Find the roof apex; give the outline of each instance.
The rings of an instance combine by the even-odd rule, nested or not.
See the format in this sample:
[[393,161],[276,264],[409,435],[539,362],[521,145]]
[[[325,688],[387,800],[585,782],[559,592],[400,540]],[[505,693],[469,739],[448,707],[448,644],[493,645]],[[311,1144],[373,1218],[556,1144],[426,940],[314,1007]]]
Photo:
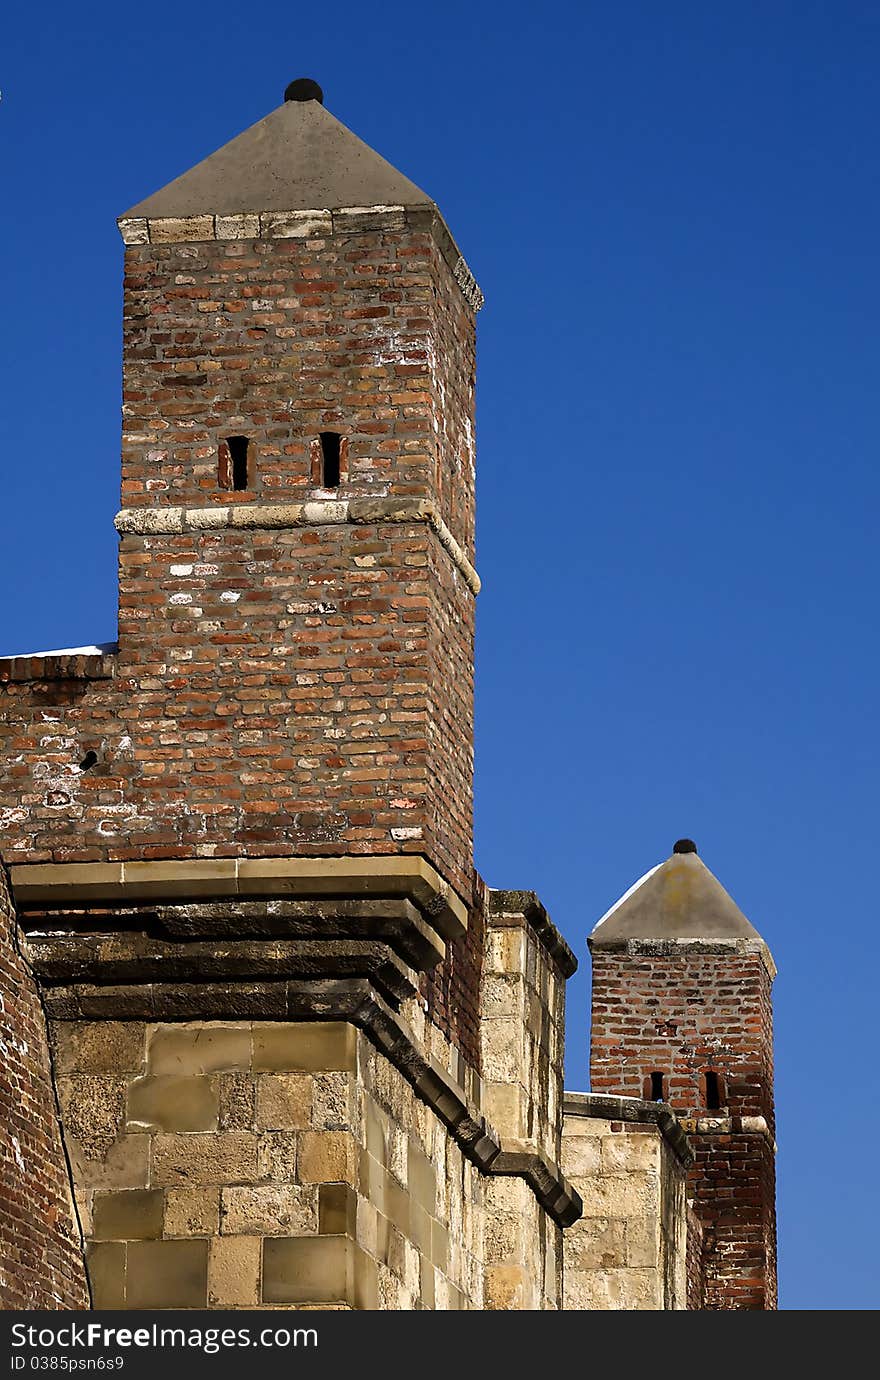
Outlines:
[[287,101],[199,163],[124,213],[124,218],[180,218],[205,214],[233,215],[237,213],[434,205],[426,194],[341,123],[316,99]]

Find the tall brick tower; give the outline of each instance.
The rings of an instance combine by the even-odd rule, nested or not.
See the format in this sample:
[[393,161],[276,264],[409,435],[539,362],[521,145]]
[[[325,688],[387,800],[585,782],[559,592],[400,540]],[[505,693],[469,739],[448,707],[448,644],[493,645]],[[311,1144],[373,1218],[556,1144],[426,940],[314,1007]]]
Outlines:
[[[560,1172],[563,986],[576,961],[530,893],[490,893],[474,872],[472,845],[474,570],[474,337],[481,295],[434,202],[329,114],[315,82],[298,80],[273,113],[120,218],[125,256],[118,644],[0,659],[0,857],[12,884],[6,918],[35,974],[50,1026],[56,1087],[95,1306],[107,1308],[268,1307],[556,1307],[561,1294],[561,1230],[581,1209]],[[68,1219],[60,1241],[44,1233],[73,1298],[84,1290],[63,1251],[76,1232]],[[61,1158],[50,1107],[45,1118],[48,1189],[58,1197]]]
[[699,857],[691,840],[679,840],[671,857],[640,880],[596,926],[590,939],[593,968],[591,1075],[592,1091],[667,1103],[681,1118],[696,1155],[688,1184],[703,1228],[704,1307],[711,1309],[774,1309],[776,1305],[775,1167],[771,985],[776,972],[769,948]]

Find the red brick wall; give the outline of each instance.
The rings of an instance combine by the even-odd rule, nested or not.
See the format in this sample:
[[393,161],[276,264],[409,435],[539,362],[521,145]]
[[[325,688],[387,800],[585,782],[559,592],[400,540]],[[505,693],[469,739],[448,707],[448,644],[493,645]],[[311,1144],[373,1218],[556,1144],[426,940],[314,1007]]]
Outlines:
[[[91,666],[78,663],[53,680],[36,664],[25,681],[0,662],[0,717],[5,729],[0,770],[0,838],[8,862],[125,860],[143,858],[415,853],[427,856],[467,903],[471,902],[474,596],[435,532],[427,524],[378,522],[297,527],[289,530],[221,529],[121,539],[119,569],[119,650],[113,679],[93,679]],[[429,499],[472,558],[474,522],[474,318],[428,228],[416,225],[303,240],[228,241],[131,247],[126,251],[122,500],[127,508],[378,498]],[[347,477],[332,493],[315,487],[314,452],[321,430],[338,430],[346,440]],[[229,434],[249,436],[249,490],[239,493],[220,487],[219,448]],[[441,972],[431,981],[448,991],[472,986]],[[85,773],[78,766],[90,748],[100,761]],[[465,1028],[476,1007],[452,1023]]]
[[[594,946],[591,1052],[592,1091],[643,1097],[653,1072],[664,1074],[665,1099],[681,1117],[718,1118],[765,1117],[768,1135],[732,1130],[730,1134],[695,1133],[692,1138],[697,1160],[688,1184],[704,1229],[706,1308],[775,1308],[775,1186],[772,1141],[774,1133],[771,979],[760,953],[666,951],[665,946],[634,945],[629,953],[622,945],[610,951]],[[722,1077],[723,1106],[715,1111],[706,1106],[704,1073],[709,1068]]]
[[[429,857],[466,900],[471,886],[474,597],[429,526],[380,523],[296,528],[290,531],[222,530],[121,540],[118,677],[112,682],[8,686],[3,710],[17,767],[0,785],[0,813],[29,808],[9,834],[9,861],[252,854],[417,852]],[[286,240],[136,247],[126,251],[123,500],[130,508],[318,498],[422,497],[438,501],[455,538],[473,551],[473,319],[447,266],[425,230]],[[311,453],[319,432],[330,428],[347,437],[349,477],[333,495],[314,488]],[[251,437],[251,485],[240,495],[218,487],[218,445],[228,433]],[[88,775],[75,770],[87,745],[99,750],[100,764]]]
[[78,1230],[72,1209],[68,1177],[57,1118],[42,1007],[33,980],[18,948],[15,918],[4,871],[0,864],[0,1309],[87,1309],[88,1295]]
[[695,1211],[688,1205],[686,1231],[686,1287],[687,1307],[689,1311],[704,1311],[703,1231],[701,1222]]

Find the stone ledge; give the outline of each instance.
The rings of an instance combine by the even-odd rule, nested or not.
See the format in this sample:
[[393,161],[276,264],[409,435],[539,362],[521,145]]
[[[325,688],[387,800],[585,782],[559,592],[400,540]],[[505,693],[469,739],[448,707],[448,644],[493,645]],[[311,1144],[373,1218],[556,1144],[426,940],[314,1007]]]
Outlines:
[[115,650],[93,654],[49,654],[25,656],[20,655],[0,658],[0,683],[72,680],[92,680],[111,679],[115,677],[117,665],[117,653]]
[[321,500],[303,503],[222,505],[195,508],[171,506],[126,508],[117,513],[113,523],[120,536],[150,536],[229,528],[236,530],[287,530],[302,526],[321,526],[346,524],[425,523],[434,532],[474,595],[479,593],[481,581],[474,567],[430,500],[421,499],[386,498],[379,499]]
[[708,939],[685,937],[677,937],[661,940],[639,939],[616,939],[604,940],[593,933],[588,939],[589,950],[607,953],[624,953],[636,956],[663,957],[692,954],[718,954],[755,955],[761,958],[772,981],[778,972],[767,943],[761,939],[735,938],[720,938]]
[[179,983],[275,982],[298,979],[366,977],[394,1004],[417,995],[409,971],[386,944],[372,940],[308,940],[170,941],[135,932],[92,934],[55,930],[51,932],[31,931],[26,941],[34,973],[43,986],[72,988]]
[[565,979],[571,977],[578,968],[578,960],[559,931],[550,919],[546,910],[534,892],[521,890],[498,890],[489,888],[489,911],[490,923],[497,928],[517,924],[521,916],[528,923],[541,944],[550,955]]
[[138,901],[172,902],[179,899],[261,898],[409,898],[445,940],[461,938],[468,928],[468,908],[425,858],[410,854],[352,857],[179,860],[101,863],[13,864],[9,870],[17,908],[69,909],[119,901],[129,905]]
[[603,1119],[643,1125],[656,1125],[659,1131],[683,1165],[688,1168],[694,1161],[694,1153],[683,1128],[684,1124],[667,1105],[628,1097],[609,1094],[569,1092],[565,1091],[563,1099],[563,1115]]
[[754,1116],[742,1116],[727,1116],[683,1117],[679,1119],[683,1129],[688,1135],[697,1136],[732,1135],[759,1135],[772,1142],[771,1132],[765,1117],[760,1115]]
[[468,306],[476,314],[484,304],[483,294],[438,209],[431,206],[376,205],[364,207],[265,212],[252,211],[235,214],[176,217],[120,217],[117,224],[125,246],[162,245],[208,241],[272,239],[324,239],[331,235],[411,230],[426,231],[432,235]]

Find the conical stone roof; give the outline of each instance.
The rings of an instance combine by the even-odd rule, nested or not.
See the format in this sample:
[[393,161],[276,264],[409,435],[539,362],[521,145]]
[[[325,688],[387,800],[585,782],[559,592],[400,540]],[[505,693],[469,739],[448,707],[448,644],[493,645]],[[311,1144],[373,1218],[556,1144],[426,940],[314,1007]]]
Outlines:
[[247,212],[272,212],[346,208],[434,206],[426,194],[342,124],[316,99],[290,99],[185,173],[127,211],[123,218],[181,218],[206,214],[229,215]]

